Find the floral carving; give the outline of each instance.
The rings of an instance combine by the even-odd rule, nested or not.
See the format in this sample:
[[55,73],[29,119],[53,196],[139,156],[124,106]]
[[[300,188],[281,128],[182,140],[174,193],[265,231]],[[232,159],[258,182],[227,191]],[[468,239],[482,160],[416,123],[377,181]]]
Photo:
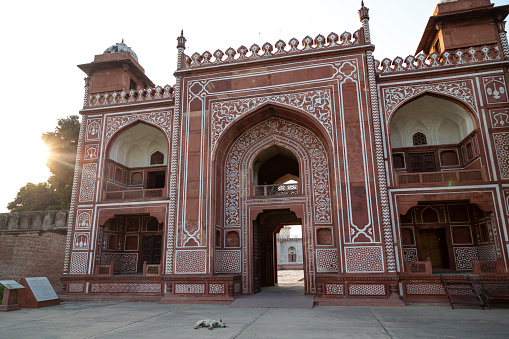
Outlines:
[[88,120],[87,121],[87,128],[86,137],[87,141],[90,140],[99,140],[100,137],[101,119],[90,119]]
[[329,184],[328,161],[324,147],[313,133],[301,126],[287,121],[276,118],[271,118],[254,127],[239,138],[231,148],[226,161],[226,171],[225,224],[229,227],[240,227],[240,204],[241,196],[240,192],[241,172],[241,161],[244,154],[249,147],[255,142],[271,135],[282,135],[286,137],[297,141],[307,150],[311,165],[311,175],[313,184],[312,193],[315,223],[320,224],[331,223],[331,204]]
[[171,135],[172,121],[172,111],[166,111],[164,112],[155,112],[140,114],[126,115],[109,117],[107,118],[106,135],[106,144],[110,140],[113,135],[119,130],[135,121],[139,120],[148,122],[153,124],[161,128],[168,137],[169,139]]
[[87,164],[83,165],[81,182],[79,200],[81,202],[92,201],[94,196],[94,192],[96,180],[97,168],[97,163]]
[[279,95],[227,101],[212,104],[212,140],[211,149],[213,149],[218,139],[224,130],[234,121],[243,114],[256,108],[265,103],[271,102],[290,106],[304,111],[315,117],[322,125],[332,139],[332,121],[331,94],[329,90],[317,90],[305,92]]
[[466,82],[448,82],[446,83],[438,83],[409,86],[404,86],[384,88],[383,91],[385,112],[387,121],[401,103],[424,92],[431,92],[448,95],[456,98],[464,102],[474,109],[476,107],[472,90]]
[[497,110],[490,110],[492,126],[494,128],[509,128],[509,110],[505,109],[495,109]]

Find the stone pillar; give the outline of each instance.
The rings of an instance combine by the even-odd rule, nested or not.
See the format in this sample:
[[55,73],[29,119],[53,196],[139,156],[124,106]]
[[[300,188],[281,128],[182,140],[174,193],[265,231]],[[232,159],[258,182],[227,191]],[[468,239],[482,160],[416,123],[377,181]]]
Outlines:
[[[179,73],[176,76],[176,84],[174,90],[175,96],[174,103],[173,127],[171,145],[171,158],[169,182],[169,197],[170,201],[169,206],[167,227],[168,227],[166,246],[166,259],[165,274],[173,274],[174,237],[176,232],[177,196],[178,170],[179,144],[180,132],[181,102],[182,78]],[[186,38],[183,35],[183,29],[180,36],[177,39],[178,42],[177,47],[178,51],[177,72],[185,66],[185,54],[184,56]]]
[[500,43],[502,48],[503,54],[505,58],[509,58],[509,46],[506,33],[505,27],[505,23],[504,18],[501,17],[497,18],[497,26],[499,33]]
[[85,82],[85,86],[83,107],[85,108],[88,106],[89,96],[89,95],[90,77],[86,77],[85,79],[84,77]]
[[67,220],[67,228],[66,251],[64,261],[64,274],[67,274],[69,272],[69,268],[70,254],[72,238],[72,231],[74,219],[75,209],[77,202],[78,183],[80,179],[81,165],[81,155],[83,146],[85,129],[86,121],[86,116],[83,115],[81,120],[80,127],[74,171],[73,184],[71,198],[70,208]]
[[[369,89],[374,137],[375,145],[375,158],[378,184],[379,188],[381,212],[382,216],[383,236],[384,241],[387,267],[388,272],[396,272],[396,266],[392,227],[392,222],[390,214],[387,183],[387,177],[384,157],[380,113],[378,108],[379,103],[376,85],[376,78],[374,60],[371,50],[367,50],[366,54],[368,73]],[[371,43],[370,37],[369,18],[369,9],[365,7],[362,0],[359,14],[363,29],[365,41],[367,43]]]

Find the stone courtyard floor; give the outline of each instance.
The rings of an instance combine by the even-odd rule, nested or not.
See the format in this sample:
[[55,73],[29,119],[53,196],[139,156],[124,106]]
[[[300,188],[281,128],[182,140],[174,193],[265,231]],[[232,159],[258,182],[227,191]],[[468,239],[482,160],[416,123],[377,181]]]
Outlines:
[[[448,305],[419,305],[415,304],[399,307],[337,306],[332,307],[318,306],[311,308],[271,308],[267,307],[233,308],[228,305],[199,305],[161,304],[150,302],[117,303],[113,302],[94,303],[86,302],[65,302],[60,305],[36,309],[24,309],[8,312],[0,312],[0,338],[144,338],[290,338],[294,339],[307,338],[474,338],[509,338],[509,308],[494,308],[482,310],[478,307],[462,307],[454,310]],[[278,277],[281,288],[295,290],[304,287],[300,285],[301,271],[280,271]],[[222,319],[226,324],[226,328],[217,328],[210,331],[204,328],[194,330],[193,326],[199,319]],[[271,298],[278,298],[278,295],[271,294]]]
[[[412,305],[405,307],[315,307],[310,309],[262,308],[230,308],[226,305],[175,305],[144,302],[132,303],[66,303],[56,306],[37,309],[26,309],[0,313],[0,338],[216,338],[505,338],[509,337],[509,308],[495,308],[483,310],[479,308],[465,308],[453,310],[448,306]],[[194,330],[192,327],[197,320],[207,318],[217,319],[222,318],[227,324],[225,328],[217,328],[210,331],[204,328]]]

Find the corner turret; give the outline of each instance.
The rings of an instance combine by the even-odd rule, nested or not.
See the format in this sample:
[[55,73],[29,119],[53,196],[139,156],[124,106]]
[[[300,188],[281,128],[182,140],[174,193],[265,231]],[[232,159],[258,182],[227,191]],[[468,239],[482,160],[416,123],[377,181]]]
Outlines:
[[79,68],[87,74],[90,78],[89,94],[114,91],[122,92],[126,92],[154,86],[154,84],[145,74],[143,67],[139,64],[137,56],[131,48],[124,44],[123,39],[122,42],[111,46],[105,50],[103,54],[95,55],[93,62],[86,64],[78,65]]
[[505,38],[505,32],[501,24],[509,12],[509,5],[494,7],[490,0],[442,0],[437,5],[432,17],[430,17],[416,52],[417,55],[421,51],[428,54],[435,52],[440,54],[446,51],[452,51],[457,49],[487,45],[498,44],[503,45],[502,34]]

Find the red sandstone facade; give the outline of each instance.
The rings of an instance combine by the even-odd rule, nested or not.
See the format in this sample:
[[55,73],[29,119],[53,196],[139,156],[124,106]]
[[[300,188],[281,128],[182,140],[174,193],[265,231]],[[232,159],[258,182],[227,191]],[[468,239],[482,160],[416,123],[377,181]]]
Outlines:
[[[64,270],[64,293],[69,298],[155,299],[164,302],[229,302],[239,295],[256,293],[263,286],[275,284],[274,234],[284,225],[302,225],[305,290],[323,304],[358,302],[369,299],[392,304],[405,300],[446,299],[438,272],[464,272],[486,282],[508,280],[509,149],[509,97],[506,83],[509,52],[504,25],[509,6],[493,7],[489,0],[461,0],[438,5],[426,28],[416,56],[376,61],[372,55],[368,11],[363,5],[359,12],[362,26],[358,31],[277,43],[186,56],[184,36],[178,37],[178,61],[175,86],[154,86],[130,49],[120,43],[80,68],[88,74],[78,150]],[[292,178],[297,184],[284,184]]]

